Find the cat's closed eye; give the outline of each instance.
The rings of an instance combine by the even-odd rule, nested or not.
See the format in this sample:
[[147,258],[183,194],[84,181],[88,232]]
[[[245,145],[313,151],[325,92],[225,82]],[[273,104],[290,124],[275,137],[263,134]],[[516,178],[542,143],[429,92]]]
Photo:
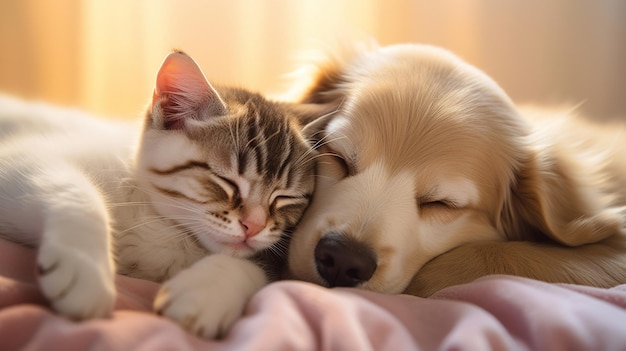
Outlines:
[[310,196],[308,194],[303,196],[276,196],[270,206],[270,215],[283,217],[288,225],[295,225],[297,221],[300,217],[308,205]]
[[308,199],[304,197],[286,196],[282,196],[281,195],[274,197],[274,198],[270,206],[274,208],[275,209],[279,209],[286,206],[300,204],[308,201]]
[[236,182],[225,177],[219,176],[218,176],[226,185],[227,183],[227,188],[231,190],[231,192],[229,192],[229,197],[234,198],[239,196],[239,187]]
[[240,202],[240,191],[239,187],[236,182],[226,177],[215,174],[212,178],[225,192],[227,196],[229,201],[233,203]]

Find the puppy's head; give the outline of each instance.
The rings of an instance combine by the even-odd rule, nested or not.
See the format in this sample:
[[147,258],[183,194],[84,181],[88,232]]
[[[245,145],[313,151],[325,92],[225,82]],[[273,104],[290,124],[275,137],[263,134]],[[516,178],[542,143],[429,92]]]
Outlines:
[[[546,209],[518,211],[514,208],[538,207],[535,192],[517,188],[520,171],[527,175],[524,187],[535,187],[534,175],[523,172],[534,164],[528,141],[529,129],[503,91],[486,75],[444,50],[428,46],[400,45],[352,53],[344,57],[331,59],[322,65],[314,83],[301,100],[306,103],[337,104],[338,112],[320,120],[312,134],[316,138],[320,151],[316,189],[312,202],[293,235],[289,252],[289,268],[292,277],[328,286],[355,286],[377,291],[395,293],[402,292],[416,272],[430,259],[464,243],[481,240],[504,240],[518,235],[516,228],[529,229],[528,233],[544,230],[543,216]],[[529,205],[520,202],[518,197],[529,198]]]

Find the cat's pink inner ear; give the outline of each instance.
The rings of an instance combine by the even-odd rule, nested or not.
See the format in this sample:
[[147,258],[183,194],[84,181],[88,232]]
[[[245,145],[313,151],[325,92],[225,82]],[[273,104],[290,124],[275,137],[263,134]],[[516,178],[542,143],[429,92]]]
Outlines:
[[167,56],[160,69],[157,76],[156,93],[157,97],[164,93],[185,93],[191,98],[195,100],[200,98],[211,88],[200,69],[194,61],[190,57],[182,53],[176,52]]
[[153,96],[153,106],[157,103],[161,103],[164,110],[174,113],[179,120],[185,113],[192,112],[202,104],[206,104],[206,111],[216,115],[220,115],[225,114],[226,109],[225,105],[217,92],[210,84],[207,80],[199,67],[190,56],[180,52],[174,52],[167,56],[158,73],[157,78],[156,85]]

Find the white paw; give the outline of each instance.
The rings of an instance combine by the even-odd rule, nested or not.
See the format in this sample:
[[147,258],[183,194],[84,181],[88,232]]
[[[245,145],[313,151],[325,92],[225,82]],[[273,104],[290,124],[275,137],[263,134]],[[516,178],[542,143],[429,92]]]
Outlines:
[[155,300],[154,307],[157,312],[175,321],[188,331],[204,338],[216,338],[223,337],[242,314],[249,299],[267,283],[263,270],[252,262],[242,259],[220,254],[215,254],[204,258],[187,269],[180,272],[162,286]]
[[38,256],[39,282],[44,295],[48,298],[55,310],[61,314],[74,319],[80,320],[92,318],[106,317],[110,315],[116,302],[113,267],[107,262],[100,262],[88,253],[80,251],[75,247],[69,247],[48,242],[40,246]]

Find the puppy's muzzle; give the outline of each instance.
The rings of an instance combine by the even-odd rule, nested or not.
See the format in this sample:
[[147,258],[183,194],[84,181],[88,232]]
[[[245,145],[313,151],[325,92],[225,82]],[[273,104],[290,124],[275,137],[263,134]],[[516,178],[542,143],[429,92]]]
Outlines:
[[370,279],[377,268],[377,260],[373,251],[367,246],[341,233],[331,232],[323,236],[319,241],[315,249],[315,261],[318,272],[323,279],[327,282],[330,287],[353,287]]

